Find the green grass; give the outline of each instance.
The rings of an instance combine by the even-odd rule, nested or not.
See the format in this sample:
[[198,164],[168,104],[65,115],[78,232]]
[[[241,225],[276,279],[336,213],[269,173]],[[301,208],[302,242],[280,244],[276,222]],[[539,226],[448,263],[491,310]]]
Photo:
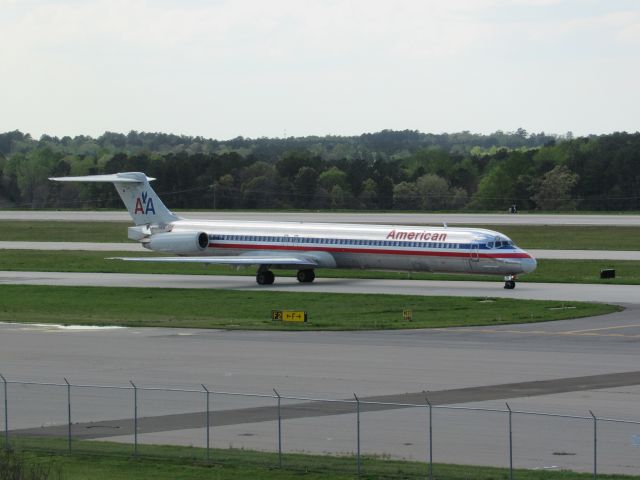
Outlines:
[[[288,292],[268,291],[260,292],[198,289],[116,288],[8,285],[0,285],[0,321],[11,322],[105,325],[119,325],[141,327],[173,327],[251,329],[327,330],[390,329],[423,328],[541,322],[597,315],[618,311],[620,307],[595,303],[473,298]],[[272,310],[306,310],[310,321],[306,324],[274,322],[270,316]],[[402,320],[403,309],[413,309],[413,322]]]
[[640,250],[640,227],[602,226],[550,226],[506,225],[494,226],[486,225],[478,228],[487,228],[496,230],[508,236],[519,246],[524,249],[588,250]]
[[[140,480],[188,480],[211,479],[223,480],[245,478],[284,480],[303,478],[308,480],[325,479],[333,480],[352,479],[410,479],[427,478],[429,465],[423,462],[395,460],[365,456],[361,458],[362,475],[356,476],[356,458],[352,455],[338,456],[299,454],[283,454],[282,468],[278,468],[278,454],[236,449],[211,449],[211,462],[206,462],[206,449],[190,447],[144,445],[141,449],[141,454],[134,458],[132,454],[132,446],[109,442],[73,441],[73,454],[64,453],[67,447],[66,439],[13,438],[13,445],[29,464],[53,465],[53,471],[60,471],[64,480],[77,480],[90,478],[94,480],[127,480],[133,478]],[[509,470],[501,468],[440,464],[436,463],[433,467],[434,478],[438,480],[508,480]],[[513,477],[522,480],[585,480],[593,478],[592,474],[566,471],[532,470],[515,469]],[[609,475],[600,474],[597,478],[639,480],[639,476]]]
[[69,241],[90,242],[127,242],[127,228],[134,224],[127,222],[93,222],[39,221],[5,220],[0,222],[0,241],[34,241],[65,242]]
[[[234,267],[221,265],[175,264],[128,262],[105,259],[112,256],[159,256],[155,253],[143,251],[139,253],[125,252],[57,251],[21,250],[0,250],[0,269],[12,271],[44,271],[169,274],[232,275],[255,276],[255,267]],[[537,270],[531,274],[523,275],[518,281],[529,282],[621,284],[640,284],[640,261],[578,260],[539,260]],[[389,272],[368,270],[316,269],[318,278],[361,278],[384,279],[448,280],[503,281],[503,276],[434,274],[425,273]],[[599,279],[600,270],[604,268],[616,268],[616,278],[604,280]],[[295,271],[276,270],[276,276],[295,276]],[[250,284],[252,280],[246,279]]]
[[[640,227],[582,226],[568,226],[476,225],[477,228],[487,228],[499,231],[510,237],[523,249],[576,249],[599,250],[640,250]],[[132,224],[127,222],[92,222],[0,221],[0,241],[44,241],[127,242],[127,228]]]
[[[611,284],[626,284],[635,285],[640,284],[640,261],[582,260],[538,260],[538,268],[532,273],[520,277],[518,281],[531,282],[568,283]],[[616,269],[616,279],[599,279],[600,269]]]

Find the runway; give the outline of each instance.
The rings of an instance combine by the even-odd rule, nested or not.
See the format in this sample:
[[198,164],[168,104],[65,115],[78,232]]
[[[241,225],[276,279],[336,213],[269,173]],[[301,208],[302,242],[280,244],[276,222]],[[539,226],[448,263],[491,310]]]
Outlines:
[[108,273],[45,272],[0,271],[0,284],[56,285],[77,286],[168,288],[224,289],[256,291],[323,292],[373,294],[385,294],[435,296],[494,297],[541,300],[576,301],[591,301],[623,304],[640,302],[640,285],[561,284],[549,283],[532,283],[520,282],[515,290],[504,290],[501,282],[398,280],[335,278],[317,278],[313,284],[301,284],[293,277],[278,277],[273,285],[257,285],[252,277],[215,275],[130,274]]
[[[101,251],[124,252],[150,252],[138,243],[128,242],[117,243],[79,242],[37,242],[15,241],[0,241],[0,249],[21,250],[78,251]],[[616,251],[594,250],[542,250],[532,249],[527,251],[538,259],[605,260],[620,260],[618,261],[631,260],[640,261],[640,251]]]
[[[380,213],[358,212],[344,213],[322,212],[254,212],[214,211],[195,211],[175,212],[180,216],[191,219],[227,220],[234,219],[245,221],[274,221],[360,223],[396,224],[413,225],[438,225],[444,223],[468,225],[571,225],[594,226],[640,226],[640,215],[582,214],[578,215],[556,214],[508,214],[412,213]],[[123,210],[108,212],[80,211],[34,211],[0,210],[0,220],[40,220],[63,221],[130,221],[130,216]]]

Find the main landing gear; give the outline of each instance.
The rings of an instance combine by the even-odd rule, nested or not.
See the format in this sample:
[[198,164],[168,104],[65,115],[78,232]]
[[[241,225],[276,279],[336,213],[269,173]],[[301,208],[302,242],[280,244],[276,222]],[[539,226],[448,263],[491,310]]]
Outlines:
[[307,269],[303,270],[299,270],[297,274],[297,280],[302,283],[310,283],[314,281],[315,277],[315,273],[313,269]]
[[[274,283],[275,277],[274,273],[265,266],[259,269],[256,275],[256,282],[260,285],[270,285]],[[314,281],[315,277],[315,273],[313,269],[306,269],[302,270],[299,270],[297,274],[297,280],[302,283],[310,283]]]
[[505,282],[504,287],[504,289],[514,289],[516,285],[516,277],[512,275],[506,275],[504,278]]
[[275,277],[274,273],[272,271],[268,270],[262,270],[257,272],[256,276],[256,280],[258,284],[263,285],[270,285],[274,283]]

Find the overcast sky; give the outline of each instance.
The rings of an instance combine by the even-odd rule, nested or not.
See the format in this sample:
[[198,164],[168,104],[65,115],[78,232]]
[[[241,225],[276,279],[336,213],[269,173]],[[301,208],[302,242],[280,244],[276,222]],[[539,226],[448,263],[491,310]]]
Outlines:
[[0,132],[18,129],[35,135],[98,135],[104,132],[153,131],[218,138],[357,134],[385,129],[412,129],[436,133],[467,130],[480,133],[521,128],[534,132],[587,134],[639,130],[640,107],[640,0],[436,0],[395,1],[271,0],[150,0],[58,1],[0,0]]

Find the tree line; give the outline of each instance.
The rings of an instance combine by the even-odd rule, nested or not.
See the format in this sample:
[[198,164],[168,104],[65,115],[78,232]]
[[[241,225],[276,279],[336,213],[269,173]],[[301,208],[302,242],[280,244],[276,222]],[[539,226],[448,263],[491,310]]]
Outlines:
[[464,132],[448,134],[427,134],[415,131],[386,131],[350,137],[327,136],[323,137],[236,139],[224,141],[159,133],[131,132],[124,134],[108,132],[97,138],[82,136],[58,138],[44,135],[37,140],[19,131],[0,133],[0,205],[28,208],[119,208],[121,203],[110,184],[54,184],[46,179],[51,176],[81,175],[140,170],[157,179],[153,187],[171,208],[213,209],[258,208],[346,209],[434,211],[443,210],[505,210],[515,203],[519,210],[640,210],[640,132],[574,138],[570,132],[564,135],[535,134],[519,129],[514,132],[497,132],[487,135]]

